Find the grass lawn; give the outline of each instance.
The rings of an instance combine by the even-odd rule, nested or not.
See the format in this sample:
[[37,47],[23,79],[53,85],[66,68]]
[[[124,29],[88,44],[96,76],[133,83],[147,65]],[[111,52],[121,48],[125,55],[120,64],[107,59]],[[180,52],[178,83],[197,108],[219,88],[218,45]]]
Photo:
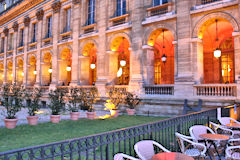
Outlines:
[[14,129],[10,130],[11,129],[1,128],[0,131],[0,152],[26,147],[49,143],[68,139],[90,135],[123,128],[160,120],[165,118],[158,117],[134,116],[123,115],[116,118],[114,118],[103,120],[98,119],[94,120],[82,119],[75,121],[65,120],[60,122],[59,124],[45,123],[38,124],[37,126],[22,125],[18,126]]

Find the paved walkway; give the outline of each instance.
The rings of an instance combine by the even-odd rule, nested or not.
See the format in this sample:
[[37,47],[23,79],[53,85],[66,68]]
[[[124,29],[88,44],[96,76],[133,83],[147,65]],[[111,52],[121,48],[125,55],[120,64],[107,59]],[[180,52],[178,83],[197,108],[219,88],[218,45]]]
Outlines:
[[[17,125],[26,124],[28,123],[26,118],[28,115],[28,110],[26,109],[22,109],[21,111],[17,113],[17,118],[19,119],[17,123]],[[39,123],[48,122],[50,121],[50,113],[51,113],[49,109],[42,109],[40,110],[45,112],[43,113],[37,114],[39,117]],[[0,127],[4,127],[5,126],[4,123],[5,113],[4,115],[5,108],[1,107],[0,108]],[[62,120],[66,120],[70,119],[70,117],[69,112],[65,112],[61,114],[61,118]],[[106,114],[110,114],[109,112],[103,111],[96,111],[96,116],[102,116]],[[86,111],[80,111],[80,118],[86,118]]]

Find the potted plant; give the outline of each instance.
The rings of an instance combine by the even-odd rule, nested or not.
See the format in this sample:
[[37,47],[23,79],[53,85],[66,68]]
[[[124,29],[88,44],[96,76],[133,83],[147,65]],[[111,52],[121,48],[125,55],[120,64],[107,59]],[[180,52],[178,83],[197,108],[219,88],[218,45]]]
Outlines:
[[87,118],[90,119],[94,119],[96,118],[96,114],[93,104],[96,103],[98,92],[96,87],[94,87],[90,89],[88,93],[87,91],[86,98],[84,98],[84,102],[85,104],[88,108],[88,110],[86,114],[87,114]]
[[38,123],[39,116],[36,115],[36,112],[38,112],[40,108],[41,107],[39,103],[40,101],[40,97],[42,96],[41,94],[41,90],[38,88],[33,88],[33,90],[32,91],[26,90],[25,90],[26,106],[28,108],[28,112],[29,116],[27,116],[28,124],[31,125],[37,125]]
[[68,95],[68,109],[70,112],[70,119],[75,121],[79,119],[80,112],[79,111],[79,106],[78,104],[80,99],[78,98],[80,97],[79,94],[79,89],[77,88],[70,88]]
[[127,92],[127,94],[125,100],[125,101],[127,105],[126,108],[127,106],[126,112],[127,110],[128,115],[134,115],[136,111],[135,108],[140,102],[140,100],[137,95],[133,94],[134,93]]
[[3,89],[3,93],[2,98],[4,108],[5,106],[6,112],[6,116],[4,120],[6,128],[11,129],[16,127],[16,124],[18,120],[16,116],[16,113],[20,111],[23,105],[22,106],[23,94],[24,90],[23,87],[18,86],[14,85],[4,85]]
[[54,90],[50,90],[49,96],[50,102],[49,107],[51,110],[51,112],[50,119],[52,123],[59,123],[60,121],[60,112],[64,110],[65,109],[64,106],[64,90],[58,88]]
[[118,110],[120,103],[121,105],[124,101],[124,98],[125,94],[126,94],[124,89],[121,88],[116,88],[114,87],[110,88],[110,89],[108,93],[110,100],[110,102],[115,106],[111,109],[115,111],[115,114],[112,115],[112,117],[118,117],[119,115],[120,110]]

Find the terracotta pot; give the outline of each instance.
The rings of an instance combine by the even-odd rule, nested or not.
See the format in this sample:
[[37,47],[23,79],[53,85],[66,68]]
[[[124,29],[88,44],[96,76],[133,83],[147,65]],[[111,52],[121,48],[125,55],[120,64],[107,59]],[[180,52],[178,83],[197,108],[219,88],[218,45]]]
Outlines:
[[16,122],[17,124],[18,119],[4,119],[5,125],[6,128],[11,129],[15,128],[16,126]]
[[126,110],[129,116],[130,115],[134,115],[136,111],[135,109],[131,109],[127,108]]
[[30,125],[37,125],[38,123],[39,116],[28,116],[27,118],[29,126]]
[[70,119],[75,121],[79,119],[80,112],[71,112],[70,115]]
[[86,112],[88,120],[89,119],[95,119],[96,117],[96,112]]
[[114,109],[115,113],[112,117],[116,118],[117,116],[118,118],[120,110],[115,110]]
[[54,123],[59,123],[60,121],[61,116],[59,115],[51,115],[50,118],[51,122]]

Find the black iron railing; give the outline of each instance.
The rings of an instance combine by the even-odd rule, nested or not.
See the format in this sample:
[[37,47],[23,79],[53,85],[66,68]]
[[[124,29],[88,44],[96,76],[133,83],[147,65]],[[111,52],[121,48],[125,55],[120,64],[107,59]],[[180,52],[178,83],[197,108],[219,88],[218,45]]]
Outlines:
[[[156,141],[160,143],[168,149],[172,151],[179,151],[178,145],[175,136],[175,132],[177,131],[183,134],[189,135],[188,131],[190,127],[197,124],[208,125],[210,121],[217,122],[217,109],[213,109],[209,110],[186,115],[168,119],[152,123],[137,126],[94,135],[90,136],[84,137],[53,143],[20,149],[0,153],[0,160],[11,160],[15,159],[20,160],[26,159],[33,160],[58,159],[65,160],[65,159],[76,160],[113,160],[113,155],[120,152],[135,156],[135,153],[133,148],[135,143],[141,140],[146,139],[151,139]],[[227,113],[229,109],[225,109],[223,113]]]

